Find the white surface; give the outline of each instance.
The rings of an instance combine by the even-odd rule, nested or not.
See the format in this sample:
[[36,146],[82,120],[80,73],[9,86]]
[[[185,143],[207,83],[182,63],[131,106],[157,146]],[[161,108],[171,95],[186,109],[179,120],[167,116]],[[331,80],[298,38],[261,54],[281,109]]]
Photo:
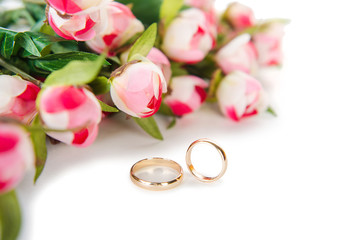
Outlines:
[[[361,69],[362,40],[360,25],[362,21],[358,1],[353,0],[339,1],[292,1],[288,0],[260,1],[243,1],[255,10],[257,17],[283,17],[292,19],[285,38],[285,64],[277,93],[276,106],[279,117],[275,118],[268,115],[248,119],[236,124],[224,118],[211,108],[206,107],[196,114],[183,118],[173,130],[163,131],[166,141],[160,142],[148,137],[131,122],[113,118],[102,124],[100,135],[95,144],[87,149],[77,149],[62,145],[50,146],[47,165],[37,185],[33,188],[30,173],[24,180],[18,191],[25,217],[20,240],[138,239],[273,239],[284,240],[297,239],[362,239],[362,183],[361,122],[362,84]],[[180,163],[187,173],[184,158],[186,149],[194,139],[208,137],[217,141],[225,150],[229,158],[229,168],[222,180],[213,184],[202,184],[186,173],[184,184],[176,189],[164,192],[151,192],[140,189],[133,185],[129,178],[129,168],[138,160],[146,157],[157,156],[171,158]],[[160,125],[165,126],[167,121],[161,118]],[[219,7],[228,2],[218,0]]]

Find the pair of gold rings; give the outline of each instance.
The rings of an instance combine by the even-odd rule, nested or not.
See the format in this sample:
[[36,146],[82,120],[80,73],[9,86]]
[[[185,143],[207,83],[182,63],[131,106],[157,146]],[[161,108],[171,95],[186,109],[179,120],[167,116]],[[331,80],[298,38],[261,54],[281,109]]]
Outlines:
[[[182,182],[183,178],[183,170],[181,166],[176,162],[172,160],[161,158],[155,157],[144,159],[139,161],[133,165],[130,171],[130,176],[133,183],[138,186],[145,189],[157,191],[162,190],[167,190],[178,186]],[[200,139],[195,141],[191,144],[187,150],[186,155],[186,163],[188,168],[194,177],[203,182],[212,182],[216,181],[221,178],[224,174],[227,168],[227,159],[224,150],[214,142],[208,139]],[[195,146],[200,143],[206,143],[216,148],[216,149],[220,155],[222,162],[222,168],[220,172],[217,176],[213,177],[204,176],[197,171],[192,163],[191,156],[192,151]],[[169,181],[154,181],[154,182],[146,180],[136,176],[139,171],[146,168],[151,167],[167,167],[177,171],[177,176]]]

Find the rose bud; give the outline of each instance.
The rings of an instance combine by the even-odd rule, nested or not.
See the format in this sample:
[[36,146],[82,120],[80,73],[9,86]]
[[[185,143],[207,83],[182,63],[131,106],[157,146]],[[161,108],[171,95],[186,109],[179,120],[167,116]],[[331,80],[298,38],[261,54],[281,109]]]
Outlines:
[[240,31],[245,29],[254,25],[256,21],[255,18],[253,11],[248,7],[240,3],[236,2],[230,4],[224,14],[224,18],[237,30]]
[[250,74],[255,67],[256,63],[256,51],[254,46],[252,42],[250,42],[250,36],[246,33],[235,38],[226,45],[220,49],[216,55],[216,60],[218,64],[222,69],[225,74],[227,74],[235,70],[239,70]]
[[239,71],[234,71],[227,75],[221,82],[216,92],[216,95],[218,100],[219,106],[223,114],[233,120],[238,121],[243,118],[257,114],[262,111],[266,110],[266,103],[265,94],[259,81],[247,74],[243,72]]
[[144,57],[142,60],[131,61],[114,72],[111,77],[111,89],[110,91],[112,99],[117,108],[134,117],[144,118],[151,116],[158,111],[160,106],[162,93],[167,92],[167,83],[160,68]]
[[116,54],[116,50],[138,33],[144,31],[144,27],[142,23],[136,18],[128,7],[120,3],[116,2],[112,2],[107,5],[107,13],[108,23],[106,29],[102,33],[98,34],[91,40],[87,41],[87,45],[96,52],[101,53],[107,50],[109,56],[113,56]]
[[171,87],[172,93],[165,98],[165,102],[171,109],[175,115],[180,116],[186,114],[191,113],[198,109],[205,100],[207,95],[205,89],[209,84],[200,78],[195,76],[188,75],[186,76],[180,76],[172,78]]
[[99,32],[102,26],[95,23],[100,22],[102,12],[100,11],[96,12],[73,15],[62,14],[53,8],[49,6],[48,15],[48,21],[53,30],[60,36],[66,39],[70,40],[85,41],[91,39],[96,36],[96,33]]
[[77,88],[73,86],[51,86],[42,90],[38,104],[39,111],[44,125],[48,128],[56,130],[64,130],[64,132],[60,131],[48,131],[47,134],[55,139],[70,145],[73,145],[79,147],[86,147],[93,143],[98,133],[98,125],[101,120],[102,113],[100,105],[94,94],[84,88]]
[[[156,48],[152,48],[149,53],[148,52],[147,59],[148,59],[161,69],[163,73],[167,83],[168,83],[171,77],[172,73],[171,69],[171,65],[168,59],[160,50]],[[121,57],[122,63],[125,64],[127,63],[128,56],[129,54],[129,50],[125,52],[121,55]]]
[[26,124],[30,123],[34,117],[36,113],[36,106],[35,101],[40,90],[40,88],[33,84],[29,82],[22,79],[18,76],[0,75],[0,116],[13,118],[21,121]]
[[87,10],[87,12],[97,11],[110,1],[111,0],[61,0],[63,1],[57,0],[47,0],[47,2],[50,6],[63,14],[72,14],[79,13],[79,12]]
[[258,62],[260,66],[274,66],[281,65],[283,56],[282,53],[282,39],[284,35],[284,28],[285,24],[278,22],[272,22],[269,26],[265,31],[258,33],[253,36],[253,40],[258,54]]
[[204,59],[208,52],[211,50],[215,43],[215,35],[208,18],[207,14],[200,10],[195,8],[192,8],[181,12],[179,16],[173,20],[166,30],[163,41],[162,48],[167,56],[173,60],[179,62],[184,62],[189,64],[196,63]]
[[32,143],[30,139],[29,134],[21,127],[17,125],[6,123],[0,123],[0,194],[12,190],[21,180],[26,170],[28,170],[34,164],[35,160],[35,156]]
[[213,9],[215,0],[185,0],[184,3],[185,5],[190,6],[196,8],[198,8],[203,10],[208,11],[212,9]]

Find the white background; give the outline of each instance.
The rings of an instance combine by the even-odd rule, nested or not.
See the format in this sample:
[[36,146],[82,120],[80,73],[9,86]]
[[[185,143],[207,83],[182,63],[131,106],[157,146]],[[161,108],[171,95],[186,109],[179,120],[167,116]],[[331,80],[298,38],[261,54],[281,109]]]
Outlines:
[[[242,2],[252,7],[258,18],[282,17],[291,19],[285,38],[285,65],[275,95],[274,102],[279,116],[275,119],[269,115],[247,119],[239,123],[234,123],[224,118],[212,107],[203,107],[199,113],[183,118],[172,130],[164,130],[168,120],[158,117],[166,141],[159,142],[147,136],[131,122],[114,117],[102,123],[99,137],[94,145],[86,149],[78,149],[62,145],[49,146],[49,155],[46,167],[36,186],[32,185],[32,172],[27,176],[18,188],[24,219],[20,240],[139,239],[302,239],[362,239],[362,155],[361,151],[362,121],[361,112],[362,94],[361,59],[362,53],[361,8],[356,0],[334,1],[246,0]],[[162,192],[152,192],[140,189],[133,185],[129,178],[129,169],[137,161],[146,157],[158,156],[174,159],[186,169],[184,158],[186,149],[191,142],[202,137],[208,137],[218,142],[225,150],[229,159],[229,167],[224,177],[214,184],[202,184],[186,173],[184,184],[173,190]],[[217,7],[222,8],[230,1],[217,0]]]

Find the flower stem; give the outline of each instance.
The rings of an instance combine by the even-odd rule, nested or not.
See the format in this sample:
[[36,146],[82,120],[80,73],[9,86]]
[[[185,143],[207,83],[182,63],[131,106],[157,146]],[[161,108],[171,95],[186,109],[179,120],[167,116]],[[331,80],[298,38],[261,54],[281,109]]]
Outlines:
[[40,81],[31,76],[20,69],[8,63],[2,58],[0,56],[0,65],[2,66],[8,70],[21,76],[23,79],[33,83],[34,84],[41,88],[41,87],[43,83]]

